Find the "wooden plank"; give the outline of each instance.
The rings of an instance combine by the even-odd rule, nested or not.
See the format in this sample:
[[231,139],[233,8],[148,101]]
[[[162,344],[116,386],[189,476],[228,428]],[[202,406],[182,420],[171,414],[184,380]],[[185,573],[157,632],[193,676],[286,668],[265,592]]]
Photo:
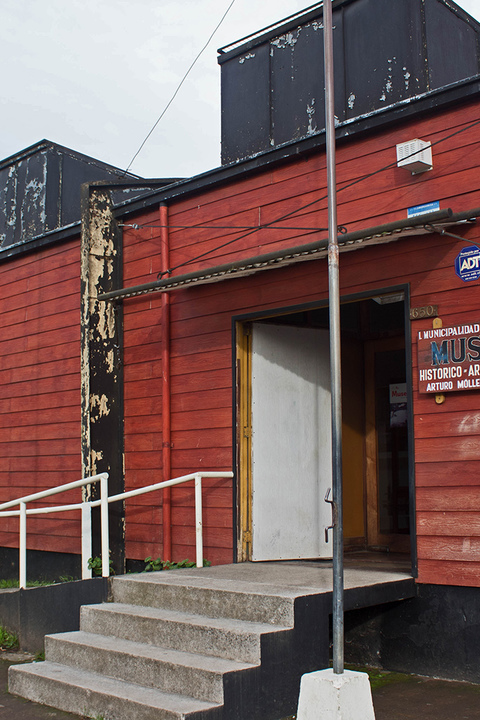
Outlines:
[[50,441],[65,440],[65,443],[74,441],[78,441],[80,433],[80,420],[77,416],[76,422],[66,422],[60,416],[55,424],[35,425],[7,425],[1,429],[1,443],[13,443],[17,449],[19,444],[24,445],[23,441],[27,439],[29,443],[41,441]]
[[0,470],[0,485],[2,497],[2,502],[19,497],[18,488],[22,487],[26,489],[26,494],[30,494],[41,488],[49,488],[77,480],[81,478],[80,469],[80,461],[78,461],[78,473],[76,469],[66,471],[57,464],[57,468],[46,471],[36,470],[34,459],[31,466],[28,470],[17,470],[13,469],[6,473],[4,466]]
[[0,456],[6,459],[10,458],[49,457],[56,461],[57,467],[62,464],[65,456],[72,455],[79,450],[77,437],[63,441],[62,439],[50,440],[27,441],[11,443],[0,440]]
[[0,340],[0,352],[2,357],[20,353],[40,353],[47,348],[56,348],[59,342],[63,344],[77,344],[78,350],[80,333],[78,326],[67,324],[49,332],[28,333],[28,325],[25,329],[27,334],[22,337],[14,338],[10,340]]
[[448,537],[444,538],[440,537],[424,537],[420,536],[417,543],[418,557],[422,560],[445,560],[453,562],[473,562],[480,563],[480,538],[476,537],[466,537],[462,538]]
[[124,381],[126,386],[130,382],[134,382],[140,380],[158,379],[161,378],[161,361],[157,358],[152,360],[135,363],[132,357],[132,362],[124,364]]
[[161,451],[155,452],[156,451],[148,452],[138,452],[130,453],[125,457],[125,471],[127,472],[132,469],[158,469],[162,467],[162,455]]
[[[207,372],[213,370],[219,370],[229,368],[231,372],[231,353],[227,348],[223,352],[209,351],[199,353],[195,360],[194,372]],[[192,359],[190,356],[182,357],[178,356],[171,359],[171,373],[172,383],[176,383],[175,376],[181,376],[192,373]],[[183,378],[178,382],[183,382]]]
[[[62,391],[53,386],[52,391],[48,393],[38,393],[38,385],[36,382],[34,388],[30,382],[27,389],[25,387],[25,395],[22,399],[21,404],[18,401],[18,395],[13,396],[7,388],[5,396],[2,389],[2,398],[0,398],[0,414],[8,412],[14,414],[21,412],[30,411],[50,410],[56,408],[68,408],[75,407],[80,413],[80,395],[79,388],[73,390],[69,389]],[[36,389],[37,393],[31,392]]]
[[30,289],[12,288],[12,296],[3,295],[1,306],[2,312],[6,312],[11,311],[17,308],[24,308],[43,303],[53,303],[52,308],[57,307],[61,311],[61,299],[74,294],[78,298],[79,286],[79,282],[74,282],[74,280],[65,280],[52,285],[48,285],[35,289]]
[[[228,548],[232,548],[232,529],[228,528],[204,527],[204,547],[219,548],[219,547]],[[180,545],[192,545],[194,548],[195,538],[195,532],[193,527],[181,526],[173,526],[172,531],[173,542],[172,545],[173,548]],[[192,559],[195,557],[194,552],[189,555]]]
[[174,445],[174,450],[172,460],[172,473],[174,477],[178,476],[204,470],[222,471],[226,469],[231,471],[232,465],[231,433],[229,447],[220,447],[216,444],[206,449],[201,449],[202,440],[200,436],[198,440],[199,446],[184,450],[180,450]]
[[438,511],[445,512],[465,512],[480,511],[480,486],[475,487],[471,485],[466,487],[459,486],[455,487],[431,487],[427,488],[423,487],[417,488],[416,493],[416,507],[417,511],[430,512]]
[[217,307],[217,312],[192,319],[183,319],[176,317],[175,310],[173,306],[172,319],[174,322],[172,329],[172,341],[176,341],[184,338],[189,338],[220,331],[231,334],[232,330],[232,322],[231,313],[226,312],[222,312],[222,308]]
[[141,434],[131,434],[125,435],[124,449],[126,453],[146,451],[162,451],[163,441],[161,433],[145,432]]
[[[428,415],[422,416],[418,414],[415,418],[415,434],[416,438],[444,438],[476,436],[480,435],[480,412],[439,412],[437,408],[437,413],[434,415]],[[477,404],[480,399],[477,394]],[[463,396],[468,393],[462,393]],[[476,393],[469,393],[472,395]]]
[[[62,406],[60,404],[62,397],[56,398],[57,407],[38,408],[34,406],[34,403],[30,403],[31,406],[25,411],[22,403],[22,410],[17,406],[9,410],[7,414],[0,411],[0,428],[6,428],[14,426],[33,427],[44,425],[54,425],[60,422],[65,423],[79,423],[80,419],[80,408],[78,403]],[[55,395],[51,400],[55,403]],[[78,402],[78,395],[76,399]]]
[[207,409],[200,406],[196,412],[172,412],[172,432],[180,432],[184,430],[203,430],[206,426],[210,429],[228,428],[232,428],[232,410],[231,406],[211,409]]
[[431,536],[441,536],[468,537],[480,535],[480,517],[478,513],[469,511],[455,512],[447,512],[419,511],[416,513],[417,531],[418,536],[426,535]]
[[[79,257],[70,257],[66,256],[64,264],[51,266],[45,264],[42,269],[39,264],[30,268],[30,272],[21,277],[15,276],[15,273],[3,275],[5,293],[1,295],[4,298],[14,297],[16,295],[29,295],[33,292],[46,290],[67,282],[72,289],[76,288],[78,292],[80,282],[79,277]],[[58,295],[48,297],[60,297]]]
[[[54,403],[56,395],[56,402],[61,402],[63,396],[69,396],[70,392],[79,395],[80,391],[80,380],[79,375],[72,372],[68,374],[68,368],[62,363],[60,367],[60,371],[67,370],[67,372],[56,375],[39,377],[29,380],[24,378],[24,370],[14,375],[13,371],[9,371],[4,373],[0,372],[0,383],[2,387],[2,395],[13,402],[17,399],[22,398],[22,404],[30,397],[33,404],[43,396],[48,404],[50,397]],[[10,379],[6,381],[7,374]],[[58,363],[56,366],[58,371]],[[3,385],[1,381],[5,381]]]
[[460,470],[457,461],[446,462],[442,459],[436,458],[436,461],[416,464],[415,473],[415,482],[417,488],[424,487],[434,487],[440,489],[444,487],[457,487],[477,485],[479,481],[480,467],[480,460],[464,461],[461,463]]
[[16,282],[28,278],[32,275],[50,269],[60,268],[65,265],[80,262],[80,236],[64,242],[60,245],[48,247],[37,251],[12,258],[7,262],[0,264],[0,277],[2,282]]
[[444,438],[435,438],[417,439],[415,445],[415,459],[417,463],[426,462],[434,462],[441,458],[444,462],[458,461],[469,461],[476,460],[480,455],[480,437],[470,435],[465,437],[451,437],[447,444]]
[[[449,393],[447,403],[441,410],[436,403],[434,396],[430,394],[415,394],[414,402],[415,422],[417,426],[418,416],[433,416],[442,417],[442,413],[448,415],[451,413],[467,415],[474,415],[478,409],[480,396],[477,392],[473,391],[468,392],[457,392]],[[428,422],[426,418],[422,422]]]
[[[151,301],[148,306],[141,309],[136,306],[135,308],[135,312],[132,312],[132,305],[126,305],[125,308],[128,311],[124,312],[124,329],[129,335],[134,331],[143,328],[150,327],[153,325],[160,325],[162,321],[162,315],[161,306],[156,304],[152,305]],[[150,295],[149,297],[157,301],[160,299],[160,294]]]
[[130,346],[125,347],[124,354],[124,360],[125,366],[130,365],[135,365],[147,363],[157,363],[161,366],[161,344],[157,337],[157,339],[149,343],[149,344]]
[[162,468],[161,466],[153,469],[137,468],[129,468],[125,474],[125,489],[130,490],[147,486],[157,482],[160,482],[164,480],[163,475]]
[[73,323],[78,323],[78,297],[73,294],[63,298],[62,307],[62,313],[52,313],[51,303],[42,303],[38,305],[30,305],[25,308],[16,308],[8,312],[2,312],[0,315],[0,326],[2,329],[2,339],[10,339],[21,334],[21,329],[25,330],[26,324],[32,332],[42,332],[48,330],[57,329]]
[[217,369],[210,371],[200,371],[195,373],[185,374],[181,376],[181,382],[176,382],[172,388],[172,401],[173,396],[184,393],[193,393],[211,390],[212,388],[225,389],[231,393],[232,381],[232,371],[231,366],[223,368]]
[[450,562],[443,560],[421,560],[419,563],[418,583],[422,583],[438,585],[450,585],[459,586],[480,587],[480,563],[476,562],[463,563],[457,562]]
[[73,453],[64,453],[58,457],[51,455],[38,455],[34,454],[26,456],[10,455],[3,454],[0,447],[0,457],[2,457],[2,470],[9,473],[13,471],[28,473],[58,471],[60,466],[66,472],[75,472],[75,479],[81,479],[81,460],[80,451]]
[[190,430],[174,431],[172,434],[172,440],[174,447],[173,461],[174,461],[178,451],[196,449],[200,450],[210,448],[214,449],[231,448],[232,442],[232,435],[231,428],[227,427],[215,429],[206,426],[201,430]]

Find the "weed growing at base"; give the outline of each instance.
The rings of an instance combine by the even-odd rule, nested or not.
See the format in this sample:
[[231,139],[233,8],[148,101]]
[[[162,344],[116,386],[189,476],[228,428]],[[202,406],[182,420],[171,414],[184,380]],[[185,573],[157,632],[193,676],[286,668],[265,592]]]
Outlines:
[[1,649],[6,650],[10,650],[18,648],[19,644],[17,634],[11,633],[4,627],[0,625],[0,645]]
[[[176,563],[169,561],[164,561],[160,558],[153,559],[149,555],[145,560],[145,568],[142,572],[150,572],[155,571],[179,569],[196,567],[196,562],[186,559]],[[203,566],[207,567],[211,566],[211,562],[204,559]]]

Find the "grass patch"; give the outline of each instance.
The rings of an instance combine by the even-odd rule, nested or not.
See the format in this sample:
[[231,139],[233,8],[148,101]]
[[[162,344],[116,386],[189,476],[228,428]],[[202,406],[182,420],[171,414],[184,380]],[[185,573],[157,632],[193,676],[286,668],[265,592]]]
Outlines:
[[[35,580],[27,581],[27,587],[43,587],[66,582],[70,582],[76,580],[71,576],[60,576],[58,580],[54,581],[42,580]],[[19,587],[19,583],[18,579],[0,579],[0,589],[15,589]]]
[[14,633],[10,633],[4,626],[0,626],[0,648],[3,650],[12,650],[18,648],[19,645],[18,638]]

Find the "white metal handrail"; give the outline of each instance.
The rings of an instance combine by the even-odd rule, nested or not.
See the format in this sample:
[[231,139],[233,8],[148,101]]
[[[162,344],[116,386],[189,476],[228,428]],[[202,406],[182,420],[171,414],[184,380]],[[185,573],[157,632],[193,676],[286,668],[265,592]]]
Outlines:
[[[92,503],[87,502],[40,508],[33,508],[27,509],[27,503],[32,502],[79,487],[100,482],[100,500],[96,502],[101,505],[101,539],[102,561],[102,575],[108,577],[109,573],[109,545],[108,538],[109,534],[108,517],[108,472],[96,475],[25,496],[0,504],[0,517],[19,516],[19,588],[26,588],[26,557],[27,553],[26,542],[27,531],[26,526],[27,515],[40,514],[48,514],[58,512],[66,512],[80,509],[82,513],[82,578],[91,577],[91,571],[88,567],[88,560],[91,556],[91,509]],[[18,510],[7,510],[18,505]]]
[[[95,507],[101,506],[101,532],[102,576],[109,577],[109,549],[108,504],[190,481],[195,482],[195,519],[196,541],[196,567],[203,567],[203,531],[202,508],[202,478],[233,478],[233,472],[229,471],[221,472],[208,471],[193,473],[133,490],[114,495],[108,497],[108,474],[104,473],[26,496],[0,504],[0,517],[20,516],[19,569],[19,584],[22,588],[26,587],[26,516],[80,510],[82,514],[81,532],[82,538],[82,579],[91,578],[91,570],[88,566],[88,561],[92,554],[91,525],[91,510]],[[91,501],[57,506],[27,509],[26,504],[74,488],[100,481],[100,499]],[[6,510],[17,505],[19,510]]]

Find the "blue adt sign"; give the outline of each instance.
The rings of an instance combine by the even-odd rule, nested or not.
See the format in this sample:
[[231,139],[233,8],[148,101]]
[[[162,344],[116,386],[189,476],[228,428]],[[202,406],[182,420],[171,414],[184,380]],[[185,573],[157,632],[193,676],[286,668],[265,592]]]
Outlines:
[[473,245],[463,249],[455,259],[455,271],[459,278],[466,282],[479,279],[480,277],[480,251],[479,247]]

